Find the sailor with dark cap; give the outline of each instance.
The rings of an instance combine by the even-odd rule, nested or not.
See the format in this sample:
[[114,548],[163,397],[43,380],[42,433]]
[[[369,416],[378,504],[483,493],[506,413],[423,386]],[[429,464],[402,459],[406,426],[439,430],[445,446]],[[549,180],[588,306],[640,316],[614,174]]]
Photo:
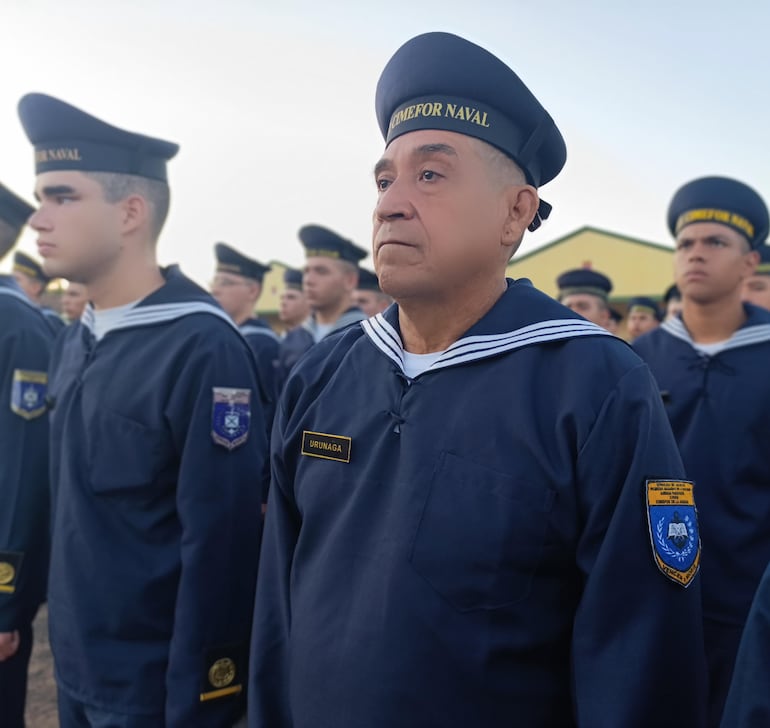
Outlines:
[[564,305],[593,323],[606,329],[610,326],[611,317],[608,302],[608,296],[612,289],[612,284],[609,278],[600,272],[587,268],[580,268],[567,271],[557,278],[558,300]]
[[314,313],[298,327],[287,333],[280,345],[278,364],[278,382],[283,382],[294,365],[312,346],[331,334],[365,318],[365,314],[353,303],[353,294],[358,283],[358,263],[369,253],[333,231],[320,225],[306,225],[299,230],[299,239],[305,250],[306,259],[302,284],[306,301]]
[[301,325],[310,315],[310,310],[302,288],[302,271],[289,268],[283,272],[284,288],[280,295],[279,310],[279,319],[287,332]]
[[617,309],[613,307],[609,307],[609,321],[606,327],[609,332],[617,336],[619,329],[620,325],[623,320],[623,315]]
[[677,316],[681,313],[682,303],[681,293],[676,284],[672,284],[665,290],[663,297],[663,301],[665,308],[664,320]]
[[91,302],[81,318],[57,340],[49,384],[52,450],[53,540],[49,587],[50,642],[54,654],[61,728],[79,726],[209,727],[230,725],[239,715],[245,687],[245,646],[249,632],[260,530],[260,499],[265,463],[266,436],[251,352],[236,326],[209,295],[174,268],[160,269],[156,262],[156,244],[170,204],[166,164],[179,150],[176,144],[124,131],[49,96],[30,94],[21,99],[19,113],[25,132],[35,148],[37,210],[30,219],[46,274],[86,284]]
[[271,265],[263,265],[222,242],[215,244],[216,272],[211,283],[211,293],[220,305],[236,324],[252,350],[257,364],[257,375],[263,394],[263,406],[268,435],[271,429],[277,394],[276,363],[278,356],[279,337],[268,324],[255,316],[255,308],[262,292],[263,276],[271,269]]
[[[0,459],[0,715],[3,728],[23,728],[28,666],[33,643],[32,624],[38,609],[45,599],[49,546],[48,425],[46,402],[47,374],[53,333],[43,314],[28,298],[10,275],[0,275]],[[33,208],[5,187],[0,184],[0,259],[14,246]]]
[[272,440],[272,477],[255,610],[249,719],[251,728],[384,728],[542,726],[640,727],[702,724],[704,679],[698,570],[700,549],[695,504],[654,382],[647,368],[626,344],[524,283],[504,279],[506,266],[526,233],[548,212],[536,189],[556,176],[565,162],[565,145],[552,119],[512,70],[482,48],[452,34],[431,33],[411,39],[391,58],[378,83],[375,107],[387,148],[375,166],[374,263],[381,288],[396,300],[387,311],[319,342],[293,369],[280,400]]
[[662,314],[657,304],[652,298],[645,296],[637,296],[630,299],[628,303],[628,310],[627,329],[630,341],[633,341],[642,335],[656,328],[660,323],[662,319]]
[[669,228],[675,239],[674,273],[684,303],[681,318],[672,318],[634,343],[635,350],[648,362],[664,396],[669,417],[689,477],[695,481],[699,501],[704,547],[702,575],[704,626],[709,672],[709,725],[718,726],[741,633],[755,589],[770,558],[770,464],[765,433],[770,433],[770,380],[767,376],[767,363],[770,359],[770,312],[741,302],[742,284],[754,274],[768,230],[768,210],[759,194],[741,181],[721,177],[706,177],[687,183],[673,196],[668,213]]
[[354,302],[362,311],[367,317],[371,317],[385,310],[392,302],[392,298],[386,294],[380,289],[378,280],[376,274],[364,268],[360,268],[358,286],[354,293]]
[[758,246],[758,251],[760,256],[760,260],[754,274],[744,281],[742,297],[743,301],[765,309],[770,311],[770,246],[766,243]]
[[51,279],[45,275],[41,264],[32,257],[21,251],[15,251],[13,259],[13,276],[17,283],[34,304],[40,307],[55,334],[65,327],[65,323],[55,311],[43,305],[42,297]]

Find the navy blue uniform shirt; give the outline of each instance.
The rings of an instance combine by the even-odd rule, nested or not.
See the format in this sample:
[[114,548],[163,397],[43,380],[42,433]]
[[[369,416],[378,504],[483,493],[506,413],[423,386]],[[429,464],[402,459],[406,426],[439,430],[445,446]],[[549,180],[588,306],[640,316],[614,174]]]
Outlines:
[[765,571],[757,589],[745,626],[737,655],[730,689],[727,697],[721,724],[723,728],[764,728],[770,724],[770,692],[767,687],[770,683],[770,564]]
[[646,481],[683,478],[682,464],[650,372],[628,346],[524,283],[512,283],[492,309],[426,371],[411,381],[404,373],[397,307],[322,341],[294,368],[279,403],[272,443],[272,476],[255,609],[249,718],[250,728],[468,728],[583,726],[591,728],[703,725],[705,677],[698,576],[685,588],[663,575],[654,560],[646,503]]
[[770,379],[767,374],[770,357],[770,312],[744,303],[748,321],[726,342],[721,352],[709,357],[696,349],[682,319],[672,319],[635,341],[634,347],[650,367],[658,383],[689,479],[694,480],[703,537],[702,585],[707,655],[709,660],[712,723],[717,722],[728,689],[735,654],[755,590],[770,558],[770,463],[767,446],[770,441]]
[[58,339],[49,387],[56,404],[51,418],[54,524],[49,596],[51,641],[59,687],[80,702],[121,713],[164,717],[167,728],[228,726],[237,716],[245,687],[245,655],[250,626],[260,533],[260,496],[264,486],[266,435],[252,353],[234,325],[208,294],[172,268],[165,272],[166,284],[143,300],[97,343],[90,328],[90,309]]
[[32,304],[11,277],[2,275],[0,279],[0,632],[19,630],[31,624],[39,606],[45,599],[50,541],[49,535],[48,424],[46,399],[48,366],[53,334],[42,312]]
[[253,317],[240,324],[239,330],[246,340],[254,355],[257,366],[257,375],[262,389],[267,398],[265,416],[268,434],[271,429],[278,391],[276,372],[280,338],[264,321]]
[[[318,337],[316,320],[311,316],[299,326],[289,330],[280,342],[277,367],[278,386],[280,391],[294,365],[300,360],[302,356],[314,346]],[[362,311],[356,307],[350,307],[337,321],[326,336],[366,318]]]

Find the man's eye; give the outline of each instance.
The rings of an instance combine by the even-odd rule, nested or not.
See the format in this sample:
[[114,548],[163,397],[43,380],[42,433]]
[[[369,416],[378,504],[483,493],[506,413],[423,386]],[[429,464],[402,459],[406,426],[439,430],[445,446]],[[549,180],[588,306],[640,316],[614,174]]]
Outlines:
[[382,191],[386,189],[390,184],[390,180],[384,179],[385,178],[381,178],[376,180],[376,183],[378,190]]
[[425,170],[421,173],[420,178],[425,181],[432,181],[438,178],[439,176],[437,173],[431,170]]

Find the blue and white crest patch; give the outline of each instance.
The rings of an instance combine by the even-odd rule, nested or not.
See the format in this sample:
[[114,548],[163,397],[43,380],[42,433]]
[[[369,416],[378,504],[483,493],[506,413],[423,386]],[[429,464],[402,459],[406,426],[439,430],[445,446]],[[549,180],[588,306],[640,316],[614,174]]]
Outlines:
[[38,417],[46,412],[47,378],[47,372],[14,369],[11,392],[10,409],[16,414],[28,420]]
[[689,586],[698,571],[700,563],[701,545],[692,481],[677,481],[649,480],[646,484],[646,494],[648,521],[654,559],[660,571],[670,579],[685,587]]
[[220,387],[213,387],[212,427],[212,437],[215,443],[232,450],[241,445],[248,439],[251,418],[250,405],[251,390]]

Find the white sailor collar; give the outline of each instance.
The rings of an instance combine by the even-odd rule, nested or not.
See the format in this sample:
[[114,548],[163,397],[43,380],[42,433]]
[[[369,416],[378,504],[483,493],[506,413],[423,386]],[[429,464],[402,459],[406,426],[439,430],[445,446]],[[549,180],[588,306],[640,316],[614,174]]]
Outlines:
[[[492,357],[524,347],[585,336],[613,336],[610,332],[578,316],[529,285],[510,282],[508,289],[482,320],[473,326],[466,335],[454,342],[423,374],[441,369]],[[396,364],[400,371],[404,373],[404,354],[403,343],[397,328],[398,308],[395,303],[384,312],[360,323],[365,333],[379,350]]]
[[[175,303],[138,305],[124,314],[120,321],[110,328],[111,331],[140,327],[151,326],[172,321],[190,315],[203,313],[213,315],[225,321],[234,329],[239,330],[232,320],[222,309],[215,305],[204,301],[188,301]],[[94,310],[92,304],[88,303],[80,319],[83,326],[94,334]]]
[[[762,317],[757,316],[753,311],[747,309],[749,318],[744,326],[734,332],[732,336],[721,344],[719,353],[728,350],[741,348],[770,341],[770,322],[762,322]],[[680,317],[672,317],[661,324],[660,328],[670,335],[685,342],[697,351],[698,349],[683,321]]]

